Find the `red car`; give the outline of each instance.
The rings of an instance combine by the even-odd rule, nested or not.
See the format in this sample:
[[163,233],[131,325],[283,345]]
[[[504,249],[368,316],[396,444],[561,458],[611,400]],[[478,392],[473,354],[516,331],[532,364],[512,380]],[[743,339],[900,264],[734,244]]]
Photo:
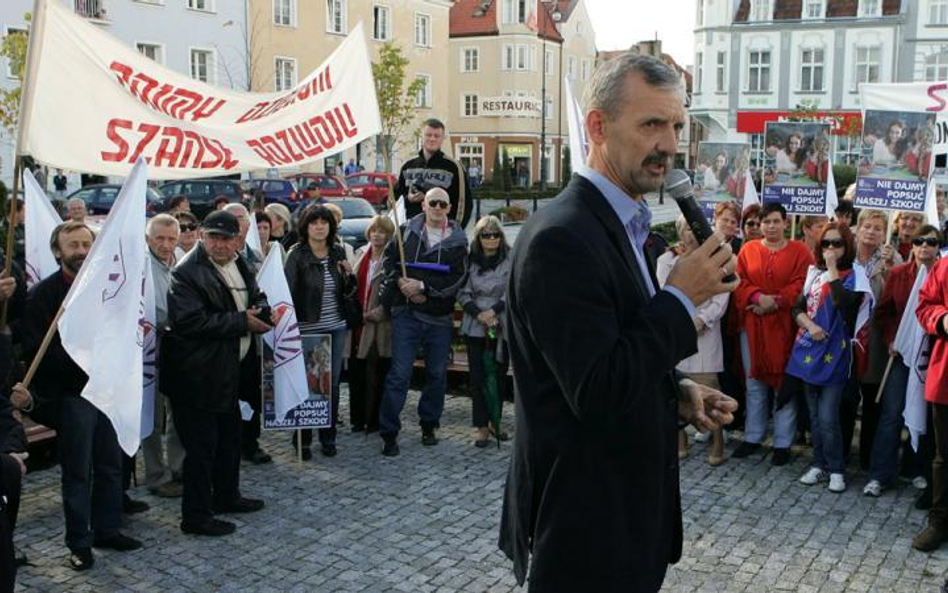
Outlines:
[[[295,182],[300,193],[307,192],[313,183],[319,188],[321,198],[334,198],[345,197],[351,195],[350,191],[344,180],[340,176],[314,173],[302,173],[287,177]],[[312,200],[316,196],[307,196]]]
[[346,180],[353,196],[363,198],[375,206],[383,206],[387,203],[389,192],[389,182],[393,188],[397,181],[397,176],[390,173],[363,172],[347,175]]

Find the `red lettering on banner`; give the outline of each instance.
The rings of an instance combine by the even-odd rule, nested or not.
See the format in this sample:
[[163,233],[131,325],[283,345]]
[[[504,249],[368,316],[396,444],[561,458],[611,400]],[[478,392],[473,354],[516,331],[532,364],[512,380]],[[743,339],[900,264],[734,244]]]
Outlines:
[[168,84],[164,84],[142,72],[135,72],[130,66],[114,61],[110,65],[111,70],[116,73],[118,82],[144,104],[156,110],[179,120],[199,121],[214,115],[227,100],[204,96],[198,92]]
[[352,138],[358,134],[358,128],[347,103],[343,105],[276,133],[247,141],[247,145],[252,149],[272,167],[277,167],[302,162],[336,146],[347,138]]
[[238,119],[235,123],[242,123],[246,121],[251,121],[256,118],[259,113],[270,103],[268,102],[261,102],[256,104],[248,111]]
[[304,101],[319,94],[324,93],[332,89],[332,82],[330,68],[328,66],[316,74],[309,82],[294,89],[288,94],[273,101],[260,102],[255,105],[237,119],[235,123],[243,123],[260,119],[274,114],[294,104],[298,101]]
[[[140,155],[145,155],[146,161],[160,167],[186,169],[208,169],[221,168],[227,170],[237,167],[240,163],[233,155],[232,151],[219,140],[206,137],[191,131],[186,131],[176,127],[162,126],[142,122],[135,126],[130,120],[112,119],[107,126],[106,135],[116,148],[114,152],[100,152],[102,160],[108,162],[124,162],[133,164]],[[134,151],[130,151],[131,143],[137,141]],[[128,133],[123,137],[122,132]]]
[[927,93],[929,97],[933,99],[937,104],[937,106],[928,107],[925,111],[932,112],[938,112],[943,111],[948,103],[944,98],[936,94],[939,91],[943,91],[948,89],[948,84],[943,83],[929,86]]

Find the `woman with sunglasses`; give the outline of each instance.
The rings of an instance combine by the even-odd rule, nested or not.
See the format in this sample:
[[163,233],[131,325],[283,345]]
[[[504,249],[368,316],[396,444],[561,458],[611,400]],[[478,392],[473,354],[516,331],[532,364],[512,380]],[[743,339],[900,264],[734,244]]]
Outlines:
[[[911,258],[908,263],[896,266],[889,270],[880,300],[874,311],[874,320],[883,337],[893,359],[880,404],[879,418],[870,458],[869,481],[863,489],[864,496],[879,497],[883,490],[892,484],[898,472],[898,452],[900,446],[907,387],[909,378],[909,367],[894,348],[895,336],[909,300],[918,274],[923,268],[928,272],[939,256],[942,236],[936,227],[924,224],[912,241]],[[922,477],[928,482],[932,450],[929,442],[923,442],[919,450],[920,456],[915,459],[903,459],[903,463],[913,462],[909,475]],[[924,492],[917,503],[921,508],[930,506],[931,490],[926,488],[928,503]]]
[[193,249],[197,242],[199,225],[196,217],[192,213],[184,211],[179,211],[173,215],[178,220],[180,232],[177,246],[175,250],[175,261],[180,262],[183,257]]
[[859,309],[865,293],[869,290],[867,279],[853,272],[855,253],[854,238],[847,227],[831,222],[824,228],[818,245],[814,250],[816,265],[809,269],[802,293],[791,311],[792,317],[799,328],[785,374],[802,379],[809,411],[813,452],[813,466],[799,479],[802,484],[812,485],[824,480],[829,473],[829,490],[838,494],[846,489],[843,471],[845,466],[839,416],[841,398],[850,375],[853,344]]
[[[763,235],[761,230],[760,219],[760,205],[754,204],[745,208],[742,214],[742,223],[743,243],[756,239],[760,239]],[[734,251],[736,256],[738,251]]]
[[[497,348],[487,339],[492,329],[499,340],[503,339],[501,335],[507,282],[511,263],[508,257],[508,247],[500,220],[493,215],[483,217],[476,223],[470,251],[467,280],[458,294],[458,300],[464,311],[461,327],[467,349],[472,407],[472,421],[475,429],[474,444],[481,449],[490,443],[490,432],[498,429],[490,425],[490,420],[484,392],[486,379],[484,361],[485,354],[492,355],[486,348]],[[497,383],[500,405],[502,406],[506,384],[507,362],[497,361]]]

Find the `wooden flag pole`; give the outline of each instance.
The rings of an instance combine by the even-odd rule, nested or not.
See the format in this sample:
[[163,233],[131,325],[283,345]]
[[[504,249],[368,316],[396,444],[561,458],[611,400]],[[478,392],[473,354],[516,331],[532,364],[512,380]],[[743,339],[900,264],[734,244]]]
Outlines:
[[[13,253],[14,247],[16,206],[18,198],[21,174],[22,159],[18,154],[15,159],[12,195],[8,196],[9,207],[7,217],[7,233],[5,249],[5,260],[3,270],[3,277],[10,277],[13,259]],[[0,331],[7,329],[8,304],[10,299],[6,299],[0,306]]]
[[58,323],[64,312],[64,307],[61,305],[50,325],[23,379],[22,386],[27,390],[37,370],[39,365],[48,349],[51,341],[58,329]]
[[296,430],[297,460],[298,466],[302,467],[303,464],[302,451],[303,446],[302,441],[302,432],[301,428]]
[[407,278],[407,268],[405,262],[405,256],[403,238],[400,232],[400,222],[398,218],[397,208],[394,199],[394,187],[390,178],[388,178],[388,186],[389,190],[387,199],[390,211],[392,214],[395,226],[395,237],[399,251],[402,275],[403,278]]
[[894,354],[890,354],[884,372],[875,400],[875,404],[879,404],[881,400],[887,380],[891,370],[895,356]]
[[797,215],[792,213],[791,218],[791,235],[790,240],[796,240]]

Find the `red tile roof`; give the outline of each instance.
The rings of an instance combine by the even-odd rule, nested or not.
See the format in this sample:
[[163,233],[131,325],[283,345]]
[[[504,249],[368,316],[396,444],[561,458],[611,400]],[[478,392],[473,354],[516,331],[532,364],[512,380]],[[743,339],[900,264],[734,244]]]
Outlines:
[[[449,13],[449,37],[461,37],[495,35],[499,35],[497,11],[499,0],[456,0]],[[564,41],[550,14],[550,9],[547,4],[536,0],[531,0],[536,2],[541,8],[537,16],[538,35],[551,41],[560,42]],[[570,0],[557,0],[561,11],[565,8],[570,8]]]

